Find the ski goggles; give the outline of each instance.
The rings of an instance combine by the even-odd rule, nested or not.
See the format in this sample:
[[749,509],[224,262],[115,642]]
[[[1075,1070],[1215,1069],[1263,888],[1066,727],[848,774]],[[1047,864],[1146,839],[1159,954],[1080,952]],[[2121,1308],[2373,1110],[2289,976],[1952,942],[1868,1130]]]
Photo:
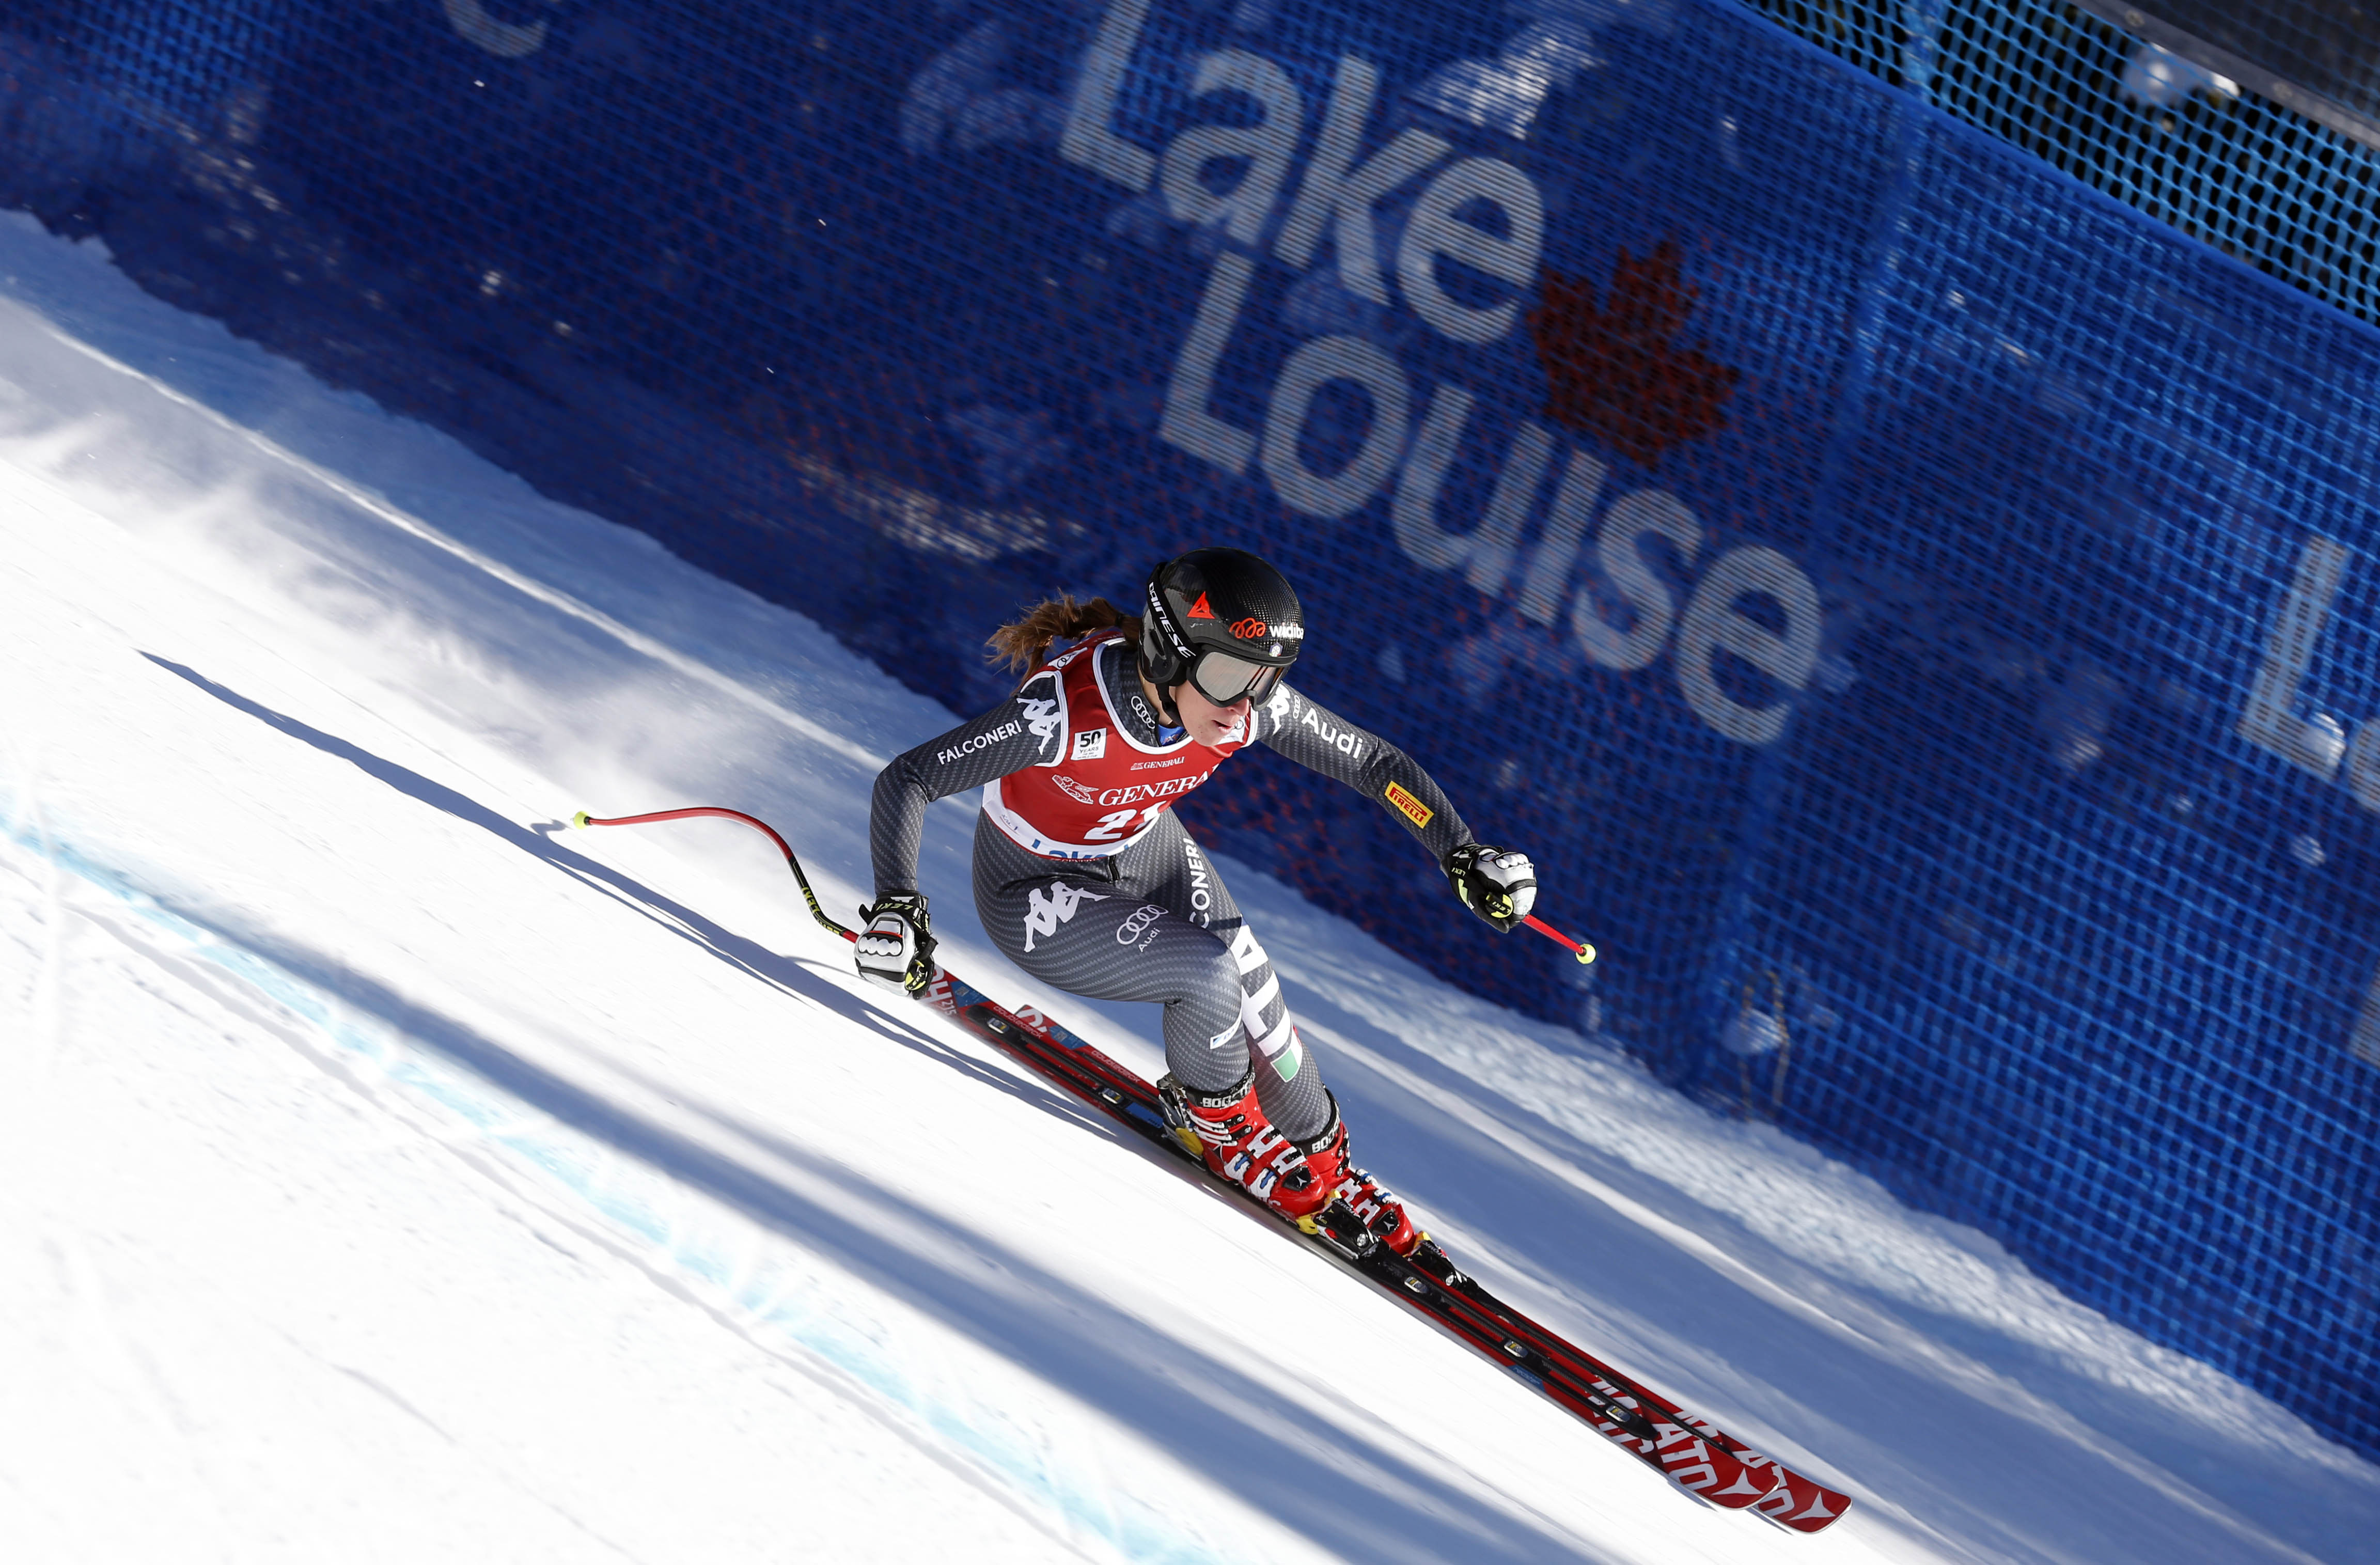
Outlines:
[[1218,649],[1202,650],[1190,664],[1188,680],[1208,700],[1220,707],[1229,707],[1244,698],[1259,703],[1266,700],[1286,673],[1283,666],[1241,658]]

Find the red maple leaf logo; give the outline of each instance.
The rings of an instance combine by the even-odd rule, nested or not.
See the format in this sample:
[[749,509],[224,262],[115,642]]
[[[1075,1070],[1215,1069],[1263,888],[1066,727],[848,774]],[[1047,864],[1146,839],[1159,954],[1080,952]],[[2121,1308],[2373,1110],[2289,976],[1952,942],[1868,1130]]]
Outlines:
[[1587,280],[1545,270],[1540,305],[1525,318],[1549,383],[1545,417],[1567,429],[1597,436],[1646,468],[1669,447],[1709,433],[1725,423],[1721,409],[1742,372],[1677,342],[1701,290],[1682,278],[1680,245],[1665,238],[1643,260],[1620,251],[1607,308],[1598,308]]

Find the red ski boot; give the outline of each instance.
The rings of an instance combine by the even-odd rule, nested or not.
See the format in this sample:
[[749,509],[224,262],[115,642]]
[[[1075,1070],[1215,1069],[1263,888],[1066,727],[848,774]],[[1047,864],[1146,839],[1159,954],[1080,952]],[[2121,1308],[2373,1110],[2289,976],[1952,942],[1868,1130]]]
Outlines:
[[[1319,1187],[1347,1202],[1370,1237],[1399,1256],[1410,1256],[1427,1235],[1415,1227],[1400,1201],[1362,1169],[1353,1165],[1347,1156],[1347,1134],[1335,1098],[1325,1089],[1331,1111],[1324,1131],[1297,1145]],[[1313,1219],[1303,1219],[1299,1226],[1315,1232]]]
[[1256,1098],[1254,1066],[1232,1087],[1213,1095],[1187,1088],[1169,1074],[1159,1081],[1161,1105],[1173,1134],[1187,1149],[1197,1152],[1215,1173],[1244,1187],[1272,1209],[1293,1219],[1305,1219],[1330,1202],[1334,1186],[1316,1175],[1301,1147],[1272,1126]]

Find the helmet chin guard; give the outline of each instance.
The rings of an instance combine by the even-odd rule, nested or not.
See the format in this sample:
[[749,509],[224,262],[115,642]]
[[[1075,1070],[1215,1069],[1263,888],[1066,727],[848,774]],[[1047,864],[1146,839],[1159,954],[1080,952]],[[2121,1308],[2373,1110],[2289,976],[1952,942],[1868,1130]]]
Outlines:
[[1268,562],[1241,549],[1197,549],[1157,566],[1150,576],[1140,650],[1143,672],[1159,693],[1166,720],[1179,723],[1176,691],[1186,682],[1220,708],[1242,699],[1263,700],[1301,652],[1305,632],[1301,605],[1286,578]]

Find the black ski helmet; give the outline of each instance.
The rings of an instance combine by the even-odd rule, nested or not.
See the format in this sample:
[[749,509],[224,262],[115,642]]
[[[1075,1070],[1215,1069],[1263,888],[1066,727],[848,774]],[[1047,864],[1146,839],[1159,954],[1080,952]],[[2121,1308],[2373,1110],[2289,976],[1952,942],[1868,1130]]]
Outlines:
[[1287,579],[1269,563],[1248,552],[1228,548],[1196,549],[1155,567],[1150,577],[1140,647],[1143,670],[1172,707],[1175,688],[1190,681],[1209,699],[1226,707],[1244,695],[1261,700],[1300,654],[1305,636],[1302,608]]

